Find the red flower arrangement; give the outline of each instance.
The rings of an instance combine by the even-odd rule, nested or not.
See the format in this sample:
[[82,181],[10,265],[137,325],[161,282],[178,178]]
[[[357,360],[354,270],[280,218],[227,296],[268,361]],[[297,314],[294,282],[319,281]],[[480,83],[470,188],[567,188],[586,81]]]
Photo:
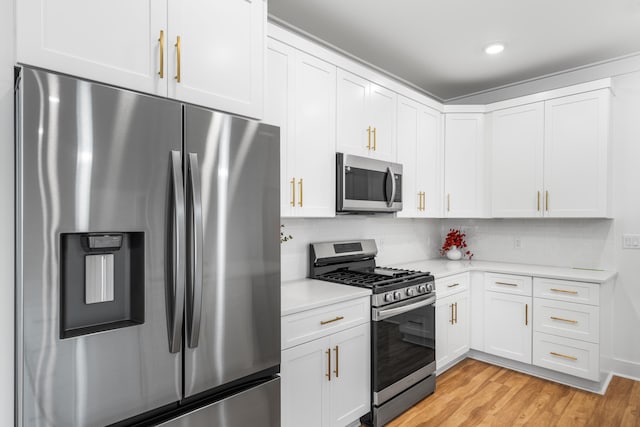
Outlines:
[[463,251],[463,255],[469,259],[473,258],[473,253],[469,250],[463,250],[468,247],[465,240],[466,234],[457,229],[450,229],[450,230],[446,237],[442,247],[440,251],[441,255],[444,255],[454,246],[458,248]]

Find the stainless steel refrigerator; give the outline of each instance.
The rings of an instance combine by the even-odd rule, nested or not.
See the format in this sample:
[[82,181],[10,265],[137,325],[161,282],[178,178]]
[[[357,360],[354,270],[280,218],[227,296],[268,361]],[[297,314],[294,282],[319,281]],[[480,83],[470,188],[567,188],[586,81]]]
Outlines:
[[280,307],[279,128],[170,100],[140,94],[24,66],[16,82],[17,242],[16,420],[19,426],[167,425],[172,426],[280,426]]

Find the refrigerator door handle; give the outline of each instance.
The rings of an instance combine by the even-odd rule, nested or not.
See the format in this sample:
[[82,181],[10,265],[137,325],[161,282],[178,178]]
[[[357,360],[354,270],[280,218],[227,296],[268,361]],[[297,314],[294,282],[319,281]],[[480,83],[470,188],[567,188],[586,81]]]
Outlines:
[[196,153],[189,153],[188,158],[188,177],[190,188],[191,218],[190,216],[191,226],[191,240],[189,267],[190,276],[188,282],[188,302],[187,307],[188,347],[193,348],[198,347],[202,307],[203,277],[203,218],[201,192],[201,180],[199,168],[198,158]]
[[167,249],[171,255],[172,284],[172,305],[170,313],[170,328],[169,345],[171,353],[178,353],[181,349],[181,337],[185,292],[185,270],[186,246],[185,203],[184,190],[182,176],[181,155],[180,151],[173,150],[171,153],[171,173],[173,188],[173,222],[172,226],[173,232],[173,241],[171,247]]

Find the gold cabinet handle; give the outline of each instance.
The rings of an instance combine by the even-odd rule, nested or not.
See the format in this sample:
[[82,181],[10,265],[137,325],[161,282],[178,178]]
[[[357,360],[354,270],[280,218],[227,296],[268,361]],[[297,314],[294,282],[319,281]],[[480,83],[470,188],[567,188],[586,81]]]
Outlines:
[[292,198],[290,203],[292,207],[295,207],[295,177],[293,177],[291,181],[290,180],[292,193]]
[[525,304],[525,326],[528,326],[528,304]]
[[447,210],[449,213],[450,209],[450,193],[448,193],[447,196]]
[[459,286],[459,283],[453,283],[455,284],[447,285],[448,288],[451,288]]
[[328,381],[331,381],[331,351],[332,350],[328,349],[324,352],[327,354],[327,372],[325,375],[328,379]]
[[299,180],[299,206],[302,207],[303,207],[303,180],[301,177]]
[[375,126],[373,129],[373,146],[373,150],[376,151],[377,147],[377,129]]
[[577,291],[560,289],[554,288],[550,288],[550,291],[562,293],[572,294],[574,295],[579,293]]
[[515,287],[519,286],[516,284],[506,282],[496,281],[495,283],[499,285],[503,285]]
[[175,77],[176,80],[179,84],[181,81],[181,40],[180,36],[177,36],[177,40],[175,45],[176,49],[177,60],[176,69],[177,73]]
[[335,353],[335,368],[334,373],[336,378],[340,377],[339,376],[339,347],[337,344],[334,349]]
[[578,323],[578,321],[576,320],[567,319],[559,317],[551,316],[550,315],[550,319],[560,321],[569,323],[574,324]]
[[451,315],[450,322],[453,326],[454,322],[454,305],[452,302],[451,307]]
[[537,194],[537,211],[540,211],[540,191],[538,191]]
[[164,31],[160,29],[160,33],[158,41],[159,43],[159,70],[158,74],[161,79],[164,78]]
[[344,318],[343,316],[338,316],[333,319],[328,320],[324,321],[320,321],[321,326],[322,325],[325,325],[331,323],[341,320],[345,319]]
[[368,150],[371,150],[371,132],[372,130],[370,125],[367,130],[368,134],[368,142],[367,146]]
[[423,203],[422,210],[425,211],[426,209],[426,193],[424,192],[422,192],[423,199]]
[[454,303],[455,308],[454,323],[457,324],[457,303],[458,302]]
[[574,361],[577,361],[578,359],[576,357],[563,354],[555,352],[550,352],[551,355],[567,359]]
[[545,193],[545,209],[548,213],[549,209],[549,193],[547,190]]

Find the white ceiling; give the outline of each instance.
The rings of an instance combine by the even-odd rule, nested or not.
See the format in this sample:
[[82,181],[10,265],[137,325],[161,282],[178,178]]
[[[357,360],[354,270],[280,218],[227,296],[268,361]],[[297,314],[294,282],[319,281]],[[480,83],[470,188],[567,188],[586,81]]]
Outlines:
[[[448,100],[537,77],[640,52],[640,0],[269,0],[268,6],[270,15],[407,81],[442,100]],[[484,47],[495,40],[506,43],[506,50],[496,57],[484,54]]]

